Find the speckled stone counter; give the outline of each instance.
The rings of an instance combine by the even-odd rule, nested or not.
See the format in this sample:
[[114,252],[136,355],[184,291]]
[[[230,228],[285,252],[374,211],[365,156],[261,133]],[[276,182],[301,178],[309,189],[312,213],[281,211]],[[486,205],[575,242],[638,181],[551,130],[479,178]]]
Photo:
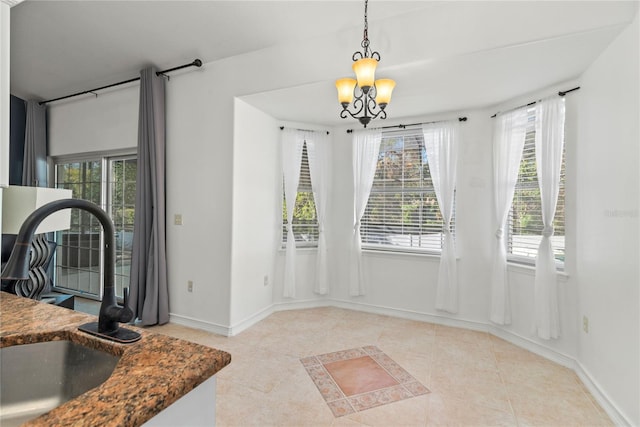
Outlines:
[[[78,325],[96,320],[95,317],[66,309],[0,292],[0,347],[56,340],[68,340],[122,357],[111,376],[101,385],[25,424],[29,426],[139,426],[146,422],[230,363],[231,355],[223,351],[128,326],[142,334],[141,340],[132,344],[119,344],[88,335],[77,330]],[[2,375],[11,375],[8,371]]]

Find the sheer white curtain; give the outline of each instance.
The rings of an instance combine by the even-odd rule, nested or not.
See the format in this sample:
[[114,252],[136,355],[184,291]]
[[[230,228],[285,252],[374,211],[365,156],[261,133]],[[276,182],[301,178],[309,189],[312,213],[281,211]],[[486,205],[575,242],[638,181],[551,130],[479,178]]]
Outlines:
[[557,282],[555,261],[551,239],[554,231],[553,222],[557,205],[564,140],[565,102],[563,97],[554,96],[537,103],[535,111],[536,117],[535,149],[536,155],[537,174],[541,196],[542,219],[544,226],[536,260],[534,309],[535,317],[535,329],[538,337],[545,339],[558,338],[560,330],[559,323],[559,312],[557,298]]
[[507,275],[506,247],[504,237],[504,231],[507,218],[513,197],[523,150],[526,132],[527,118],[526,107],[500,115],[495,120],[493,142],[493,173],[495,228],[496,242],[492,272],[491,308],[490,319],[494,323],[502,325],[511,324],[511,317],[510,300]]
[[361,254],[361,235],[360,230],[361,220],[365,210],[371,190],[377,164],[382,133],[378,128],[354,133],[353,141],[353,162],[354,184],[354,222],[351,249],[350,266],[350,285],[349,292],[351,296],[365,295],[365,280],[363,273]]
[[329,196],[331,172],[331,140],[329,135],[325,132],[306,132],[304,136],[307,146],[310,174],[318,224],[318,241],[316,267],[316,277],[314,285],[314,292],[324,296],[328,291],[327,248],[325,229],[327,204]]
[[295,238],[292,226],[293,216],[299,181],[303,147],[304,141],[302,133],[298,130],[285,128],[282,132],[282,158],[284,187],[287,216],[287,237],[285,257],[284,286],[283,296],[295,298],[295,277],[296,249]]
[[436,301],[436,309],[442,310],[452,313],[458,313],[458,289],[456,257],[454,241],[450,228],[453,210],[456,179],[458,148],[458,133],[457,124],[452,122],[427,124],[422,127],[428,163],[437,199],[443,218],[444,241],[440,261]]

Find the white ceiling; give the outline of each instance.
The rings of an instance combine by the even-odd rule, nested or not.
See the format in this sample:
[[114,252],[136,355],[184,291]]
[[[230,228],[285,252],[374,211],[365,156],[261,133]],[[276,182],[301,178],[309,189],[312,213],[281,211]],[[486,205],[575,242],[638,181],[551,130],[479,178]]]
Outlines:
[[[49,99],[135,77],[140,69],[149,64],[165,69],[200,58],[204,63],[265,50],[273,53],[272,60],[286,65],[284,72],[294,75],[305,71],[305,64],[296,65],[296,59],[307,47],[316,51],[325,63],[310,81],[294,80],[291,86],[265,92],[244,94],[243,99],[279,119],[312,123],[337,124],[339,109],[333,85],[335,79],[350,74],[351,54],[359,48],[362,32],[363,1],[35,1],[29,0],[11,8],[11,92],[23,98]],[[371,0],[369,6],[369,35],[373,48],[382,55],[377,76],[394,78],[398,83],[388,110],[389,116],[407,117],[490,105],[579,76],[634,17],[638,8],[638,1],[501,2],[489,1],[455,2],[419,1],[415,2]]]

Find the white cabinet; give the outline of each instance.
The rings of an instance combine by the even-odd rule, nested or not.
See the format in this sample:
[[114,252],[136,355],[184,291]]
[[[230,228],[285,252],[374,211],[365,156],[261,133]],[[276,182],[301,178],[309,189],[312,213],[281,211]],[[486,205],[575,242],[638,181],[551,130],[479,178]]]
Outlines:
[[208,427],[215,426],[216,384],[216,377],[213,376],[182,397],[143,425],[143,427],[174,427],[178,426],[201,427]]

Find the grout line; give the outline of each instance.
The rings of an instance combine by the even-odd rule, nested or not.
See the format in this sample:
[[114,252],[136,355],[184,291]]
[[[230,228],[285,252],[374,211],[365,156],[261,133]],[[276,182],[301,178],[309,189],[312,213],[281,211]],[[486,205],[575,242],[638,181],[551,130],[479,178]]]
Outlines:
[[506,382],[500,367],[496,353],[495,346],[495,342],[489,336],[490,343],[490,347],[493,360],[494,360],[496,371],[500,379],[510,409],[517,426],[521,426],[521,423],[517,415],[512,403],[510,394],[506,384]]

